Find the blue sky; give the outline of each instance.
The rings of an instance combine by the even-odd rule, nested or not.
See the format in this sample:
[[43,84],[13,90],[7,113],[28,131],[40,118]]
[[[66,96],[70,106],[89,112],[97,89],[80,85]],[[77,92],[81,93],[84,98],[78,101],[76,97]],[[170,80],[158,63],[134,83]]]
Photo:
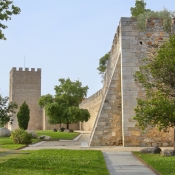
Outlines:
[[[15,5],[21,8],[21,12],[20,15],[12,16],[12,20],[7,22],[8,28],[3,31],[7,39],[6,41],[0,39],[0,94],[7,97],[9,94],[9,73],[12,67],[24,67],[24,56],[25,58],[25,67],[32,68],[42,68],[42,95],[49,93],[53,95],[54,93],[54,86],[58,84],[58,78],[69,78],[73,81],[78,79],[82,82],[83,86],[89,85],[88,96],[90,96],[102,87],[101,78],[97,69],[99,63],[99,59],[110,50],[115,33],[121,17],[130,17],[130,7],[134,7],[135,3],[135,0],[56,0],[13,0]],[[175,4],[174,0],[146,0],[147,8],[157,11],[157,10],[161,10],[165,7],[169,10],[175,10]]]

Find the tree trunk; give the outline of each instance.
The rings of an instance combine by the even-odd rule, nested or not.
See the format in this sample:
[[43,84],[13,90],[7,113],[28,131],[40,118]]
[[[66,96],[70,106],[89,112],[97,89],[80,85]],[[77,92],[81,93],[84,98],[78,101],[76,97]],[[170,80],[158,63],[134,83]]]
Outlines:
[[67,129],[69,129],[69,122],[67,122]]

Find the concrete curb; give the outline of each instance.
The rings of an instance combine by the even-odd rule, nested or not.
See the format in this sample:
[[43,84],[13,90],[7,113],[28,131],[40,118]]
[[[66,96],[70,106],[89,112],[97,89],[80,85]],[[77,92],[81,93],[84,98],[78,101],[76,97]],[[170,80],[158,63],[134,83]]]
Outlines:
[[77,136],[72,140],[58,140],[62,142],[67,141],[65,142],[69,141],[67,142],[71,141],[70,142],[74,141],[78,141],[79,139],[82,135],[83,134],[80,134]]

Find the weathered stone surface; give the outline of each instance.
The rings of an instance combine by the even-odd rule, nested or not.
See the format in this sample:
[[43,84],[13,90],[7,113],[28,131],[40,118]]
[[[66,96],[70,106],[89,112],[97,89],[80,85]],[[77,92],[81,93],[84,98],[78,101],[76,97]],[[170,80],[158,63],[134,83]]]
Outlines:
[[45,136],[44,139],[46,140],[50,140],[53,139],[49,136]]
[[42,135],[37,138],[39,139],[44,139],[45,137],[46,136]]
[[0,137],[9,137],[11,135],[11,131],[8,129],[4,127],[2,128],[0,128]]
[[149,138],[145,138],[144,141],[144,142],[148,143],[146,142],[153,142],[155,141]]
[[38,139],[51,140],[52,138],[50,136],[42,135],[38,137]]
[[161,150],[158,146],[154,146],[156,147],[149,148],[145,148],[140,150],[141,153],[147,153],[160,154]]
[[33,139],[34,138],[38,138],[38,136],[35,131],[29,130],[26,131],[29,133],[31,133]]
[[157,146],[154,146],[152,149],[152,153],[156,154],[160,154],[162,150]]
[[163,150],[161,154],[164,156],[175,156],[175,150],[174,150],[167,149]]
[[169,144],[167,143],[163,143],[164,148],[165,147],[169,146]]

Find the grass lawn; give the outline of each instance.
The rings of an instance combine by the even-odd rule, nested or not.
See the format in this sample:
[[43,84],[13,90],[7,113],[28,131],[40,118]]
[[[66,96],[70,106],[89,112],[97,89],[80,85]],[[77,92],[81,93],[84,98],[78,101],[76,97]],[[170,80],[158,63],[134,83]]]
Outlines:
[[30,175],[85,175],[109,175],[102,152],[101,151],[85,150],[57,150],[53,149],[51,150],[46,150],[28,151],[24,151],[21,153],[27,153],[29,154],[12,155],[8,155],[4,157],[0,157],[0,170],[1,174],[6,175],[23,175],[21,174]]
[[[23,146],[25,146],[25,144],[15,144],[10,137],[0,137],[0,151],[9,150],[13,150],[19,148]],[[32,143],[34,143],[38,141],[40,139],[32,139]]]
[[[56,139],[64,139],[71,140],[75,138],[75,137],[79,135],[80,134],[76,132],[70,133],[58,132],[54,132],[51,130],[36,130],[38,131],[34,131],[36,132],[38,136],[43,135],[51,136],[51,138]],[[0,137],[0,152],[8,150],[12,150],[23,147],[24,146],[26,145],[24,144],[15,144],[10,137]],[[32,143],[38,142],[40,140],[38,139],[32,139]]]
[[151,166],[156,170],[163,175],[175,175],[175,156],[168,157],[164,157],[159,154],[145,154],[138,152],[132,152],[139,157]]
[[36,132],[38,136],[45,135],[49,136],[54,139],[62,139],[71,140],[75,138],[75,137],[79,135],[79,133],[77,132],[71,132],[73,133],[69,132],[71,133],[61,132],[54,132],[51,130],[35,130],[35,132]]

